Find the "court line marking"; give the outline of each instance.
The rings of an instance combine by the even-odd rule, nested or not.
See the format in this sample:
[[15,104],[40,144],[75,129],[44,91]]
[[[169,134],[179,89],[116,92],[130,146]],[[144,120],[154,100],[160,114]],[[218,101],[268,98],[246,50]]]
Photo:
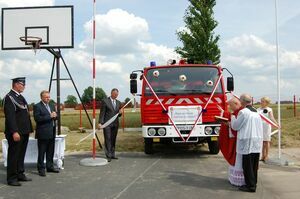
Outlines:
[[159,158],[148,167],[136,178],[127,186],[120,192],[119,193],[118,195],[113,198],[116,199],[117,199],[124,193],[134,184],[135,184],[136,181],[143,177],[144,173],[145,174],[155,165],[162,159],[160,158]]
[[0,189],[1,189],[8,186],[6,185],[2,185],[1,187],[0,185]]

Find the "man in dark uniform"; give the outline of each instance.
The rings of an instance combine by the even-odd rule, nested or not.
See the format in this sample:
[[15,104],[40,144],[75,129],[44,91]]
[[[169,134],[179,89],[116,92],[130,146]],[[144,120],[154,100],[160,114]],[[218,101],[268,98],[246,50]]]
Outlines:
[[12,79],[12,90],[5,96],[3,104],[4,105],[5,123],[5,136],[8,142],[7,170],[7,181],[8,185],[15,186],[21,186],[21,183],[18,181],[31,181],[31,179],[25,176],[24,164],[24,160],[28,142],[29,135],[33,130],[27,103],[25,99],[21,94],[25,88],[25,77],[20,77]]
[[[119,118],[121,115],[121,110],[120,112],[121,107],[121,103],[120,101],[115,98],[117,98],[119,93],[118,89],[115,88],[111,90],[111,96],[103,100],[102,103],[99,118],[99,124],[98,126],[99,128],[109,120],[117,114],[119,114]],[[115,155],[115,147],[116,139],[118,131],[119,123],[118,116],[113,122],[103,129],[104,134],[105,146],[105,151],[108,162],[110,162],[112,158],[113,159],[118,159]]]
[[[36,123],[36,137],[38,140],[38,155],[37,168],[40,176],[46,176],[45,171],[47,167],[47,172],[59,173],[59,170],[55,169],[53,165],[53,161],[55,145],[56,127],[55,121],[57,117],[54,106],[51,104],[49,104],[50,98],[50,93],[44,90],[40,93],[41,101],[35,105],[33,109],[34,119]],[[46,154],[46,168],[44,162],[45,153]]]

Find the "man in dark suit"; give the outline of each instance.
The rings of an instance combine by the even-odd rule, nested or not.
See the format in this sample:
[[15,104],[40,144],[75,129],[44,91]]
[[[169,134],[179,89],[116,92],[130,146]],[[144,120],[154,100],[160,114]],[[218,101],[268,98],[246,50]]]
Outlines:
[[[47,172],[59,173],[59,170],[54,168],[53,163],[54,152],[55,146],[56,126],[55,121],[57,117],[54,106],[51,104],[49,104],[50,98],[50,93],[44,90],[40,93],[41,101],[35,105],[33,111],[34,117],[36,124],[36,136],[38,144],[38,153],[37,168],[40,176],[46,176],[45,171],[47,167]],[[45,153],[46,154],[46,168],[44,162]]]
[[[121,107],[121,103],[120,101],[115,98],[117,98],[119,93],[118,89],[115,88],[111,90],[111,96],[103,100],[102,103],[99,118],[99,123],[98,127],[101,128],[102,125],[106,123],[106,122],[117,114],[119,114],[119,118],[121,115],[121,110],[120,112]],[[108,162],[110,162],[112,158],[113,159],[118,159],[115,155],[115,149],[116,139],[118,131],[119,123],[118,116],[113,122],[103,129],[104,134],[105,146],[105,151]]]
[[25,88],[25,77],[19,77],[12,79],[12,90],[5,96],[3,104],[4,108],[5,120],[5,136],[8,142],[7,170],[7,181],[8,185],[15,186],[21,186],[21,183],[18,181],[31,181],[31,179],[25,176],[24,161],[25,156],[30,133],[33,132],[32,125],[30,118],[30,114],[28,109],[28,105],[25,99],[21,94]]

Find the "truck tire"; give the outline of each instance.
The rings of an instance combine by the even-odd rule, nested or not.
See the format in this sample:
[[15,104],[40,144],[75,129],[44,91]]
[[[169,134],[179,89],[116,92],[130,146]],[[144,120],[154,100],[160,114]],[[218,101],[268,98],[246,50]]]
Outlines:
[[145,154],[153,154],[153,142],[151,138],[144,138],[144,150]]
[[208,145],[210,154],[218,154],[219,152],[219,142],[217,141],[208,141]]

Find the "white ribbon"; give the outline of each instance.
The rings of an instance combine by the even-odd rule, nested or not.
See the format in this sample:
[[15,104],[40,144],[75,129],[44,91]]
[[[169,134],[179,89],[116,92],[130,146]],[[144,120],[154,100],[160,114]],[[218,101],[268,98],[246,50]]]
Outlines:
[[[116,114],[110,119],[102,125],[101,125],[100,129],[106,128],[108,126],[117,119],[117,118],[119,114],[118,112],[117,114]],[[91,133],[85,137],[81,139],[77,144],[76,142],[76,145],[80,144],[82,141],[86,140],[89,136],[93,135],[93,132]],[[134,98],[133,98],[127,102],[120,110],[125,108],[125,107],[129,105],[130,102],[134,100]]]

